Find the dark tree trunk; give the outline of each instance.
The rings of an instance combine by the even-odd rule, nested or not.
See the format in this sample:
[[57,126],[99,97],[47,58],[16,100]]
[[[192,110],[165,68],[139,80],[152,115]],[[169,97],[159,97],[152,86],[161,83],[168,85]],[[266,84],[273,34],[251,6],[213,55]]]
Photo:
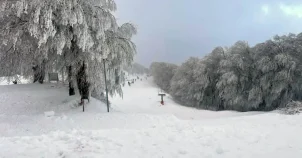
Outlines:
[[39,83],[43,84],[45,77],[45,72],[46,60],[43,60],[42,64],[41,65],[40,72]]
[[[75,95],[74,83],[73,80],[72,75],[73,77],[72,70],[72,66],[70,66],[72,65],[68,66],[68,73],[69,89],[69,94],[70,96]],[[74,35],[72,40],[71,41],[71,49],[70,47],[72,54],[74,55],[75,59],[78,54],[77,39],[78,38]],[[73,35],[73,28],[71,25],[69,28],[69,30]]]
[[34,79],[33,83],[37,82],[37,81],[42,84],[44,83],[45,76],[45,72],[46,60],[43,60],[41,64],[42,65],[36,65],[32,67],[34,75]]
[[34,83],[39,80],[39,67],[40,66],[36,65],[32,67],[34,75],[33,83]]
[[[83,63],[80,62],[75,66],[79,66],[79,69],[76,70],[78,70],[76,73],[76,79],[79,92],[81,96],[81,104],[83,104],[83,100],[87,98],[89,102],[89,92],[90,84],[87,80],[87,75],[86,70],[87,68],[84,61],[83,62]],[[75,58],[74,61],[79,56],[80,50],[77,44],[77,37],[78,36],[74,35],[72,40],[71,41],[71,51]],[[71,65],[68,69],[69,84],[70,90],[69,88],[69,93],[70,95],[74,95],[74,87],[71,76],[74,74],[72,74]],[[69,30],[73,35],[74,30],[72,26],[70,26],[69,29]],[[83,107],[83,112],[84,110],[84,105]]]
[[79,92],[81,96],[81,100],[84,101],[82,100],[87,99],[89,100],[90,83],[88,82],[87,77],[88,79],[87,72],[86,73],[87,69],[87,68],[84,61],[83,60],[83,64],[79,63],[80,69],[78,71],[76,76],[77,80],[77,84]]
[[67,68],[68,72],[68,76],[69,86],[69,94],[70,96],[75,95],[74,82],[73,84],[72,75],[72,66],[68,66]]

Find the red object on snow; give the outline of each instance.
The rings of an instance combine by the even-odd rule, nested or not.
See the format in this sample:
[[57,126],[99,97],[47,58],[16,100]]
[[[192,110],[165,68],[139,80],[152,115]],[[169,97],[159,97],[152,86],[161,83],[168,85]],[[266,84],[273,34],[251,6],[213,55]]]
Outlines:
[[164,101],[161,101],[161,104],[164,105]]

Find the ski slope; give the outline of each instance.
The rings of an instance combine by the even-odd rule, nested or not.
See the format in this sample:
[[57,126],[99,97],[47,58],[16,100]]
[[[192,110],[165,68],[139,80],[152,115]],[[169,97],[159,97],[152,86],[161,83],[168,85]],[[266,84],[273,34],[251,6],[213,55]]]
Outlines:
[[123,89],[124,94],[122,98],[120,97],[111,97],[110,100],[112,102],[114,109],[122,112],[129,113],[134,113],[157,114],[171,114],[181,119],[189,120],[204,119],[209,119],[226,117],[241,116],[252,115],[257,114],[261,114],[261,112],[252,112],[244,113],[227,111],[217,112],[202,110],[197,110],[194,108],[185,107],[178,104],[174,102],[169,94],[165,97],[164,96],[165,105],[162,106],[160,103],[160,96],[157,94],[162,91],[152,82],[152,78],[148,78],[148,80],[144,79],[144,81],[138,81],[134,83],[134,84],[130,86],[126,85]]
[[[302,131],[302,115],[291,116],[274,113],[241,113],[228,111],[216,112],[193,109],[181,106],[171,100],[170,96],[165,97],[165,105],[160,107],[158,89],[152,82],[152,77],[147,80],[139,81],[130,86],[125,85],[123,99],[117,96],[109,98],[112,103],[109,115],[106,111],[106,105],[94,99],[86,106],[86,112],[82,113],[82,108],[77,106],[79,96],[68,97],[67,86],[59,84],[33,84],[0,86],[0,158],[42,158],[83,158],[97,158],[101,157],[112,158],[178,158],[204,157],[213,158],[255,158],[266,158],[270,157],[279,158],[289,157],[294,158],[302,158],[302,139],[299,135]],[[44,112],[54,111],[54,116],[46,117]]]

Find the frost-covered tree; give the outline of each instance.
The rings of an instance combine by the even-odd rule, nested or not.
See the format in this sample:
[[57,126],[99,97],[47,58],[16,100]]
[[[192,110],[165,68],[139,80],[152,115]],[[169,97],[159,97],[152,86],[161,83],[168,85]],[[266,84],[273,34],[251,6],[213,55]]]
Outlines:
[[178,66],[177,65],[163,62],[153,62],[150,67],[151,74],[152,74],[154,81],[161,89],[167,92],[170,90],[170,84],[172,77],[173,77],[176,70]]
[[179,67],[176,69],[175,74],[172,79],[171,82],[170,94],[178,101],[187,106],[196,107],[200,107],[202,103],[203,94],[204,88],[208,81],[205,77],[206,66],[205,66],[199,58],[194,58],[192,57],[189,59]]
[[280,107],[284,107],[290,100],[302,100],[302,82],[301,78],[302,72],[302,34],[291,34],[283,36],[276,36],[272,39],[251,47],[245,41],[239,41],[229,48],[223,48],[219,47],[215,49],[207,56],[201,59],[195,58],[191,58],[178,68],[171,82],[171,93],[175,100],[179,101],[185,105],[200,108],[219,110],[235,110],[239,111],[262,110],[272,110]]
[[138,63],[135,63],[130,66],[127,66],[123,69],[126,69],[124,70],[131,74],[148,74],[149,71],[148,68],[147,68],[142,65]]
[[[222,74],[216,86],[219,92],[219,95],[223,101],[223,105],[225,109],[233,109],[243,111],[249,106],[253,106],[255,104],[252,102],[248,102],[249,94],[254,86],[254,81],[255,71],[254,73],[255,67],[255,63],[254,54],[249,46],[246,42],[242,41],[238,41],[238,42],[228,49],[226,54],[226,58],[220,62],[220,70]],[[257,101],[256,105],[260,104]]]
[[171,83],[171,93],[174,98],[179,101],[183,104],[194,107],[198,108],[218,110],[219,109],[224,109],[221,106],[221,101],[218,90],[217,91],[216,85],[219,80],[221,73],[219,70],[219,62],[225,58],[225,50],[221,47],[217,47],[207,56],[202,59],[195,58],[191,58],[186,62],[181,65],[176,71]]
[[296,47],[292,42],[291,35],[289,36],[281,36],[283,37],[275,36],[272,40],[266,41],[266,42],[255,47],[255,52],[257,55],[257,63],[256,65],[259,72],[259,87],[255,94],[262,96],[262,103],[260,108],[267,110],[274,109],[281,106],[285,106],[289,100],[293,99],[294,94],[296,90],[301,92],[300,87],[301,68],[297,67],[301,61],[297,60],[294,56],[290,55],[295,52]]
[[88,85],[88,91],[95,90],[99,92],[103,91],[103,62],[106,63],[109,76],[108,80],[110,84],[109,89],[112,94],[116,92],[121,93],[121,89],[119,84],[122,79],[121,65],[131,63],[136,50],[134,44],[131,40],[132,35],[136,33],[135,27],[131,24],[125,24],[118,26],[112,12],[116,10],[116,5],[113,0],[11,0],[2,0],[0,3],[0,22],[1,30],[0,37],[2,42],[0,47],[2,52],[0,57],[1,65],[5,63],[6,67],[1,73],[13,72],[11,74],[22,73],[26,76],[30,76],[32,66],[43,67],[42,63],[45,62],[46,71],[55,71],[62,70],[65,66],[69,75],[70,94],[74,94],[74,89],[76,81],[81,83],[77,83],[80,90]]
[[293,72],[294,77],[294,81],[290,82],[295,85],[291,86],[293,87],[293,100],[302,100],[302,79],[301,81],[302,75],[302,52],[302,33],[299,34],[295,36],[294,34],[289,35],[289,44],[294,46],[290,47],[292,49],[289,53],[293,59],[295,59],[296,62],[294,63],[296,64],[294,74]]
[[216,47],[210,54],[203,59],[203,61],[206,67],[205,75],[207,80],[203,94],[202,103],[206,109],[222,110],[224,109],[223,105],[223,101],[219,95],[219,91],[216,87],[223,73],[220,64],[222,61],[226,59],[227,55],[226,53],[227,49],[225,48],[220,47]]
[[103,62],[105,62],[106,71],[107,75],[107,81],[109,93],[113,95],[116,93],[122,96],[122,92],[121,85],[124,82],[125,78],[123,70],[123,66],[127,66],[131,65],[133,60],[136,53],[136,48],[135,44],[131,40],[132,36],[137,33],[136,29],[131,23],[126,23],[118,27],[115,31],[111,29],[105,32],[105,41],[103,45],[103,51],[107,53],[105,57],[101,60],[96,59],[89,62],[92,64],[91,75],[92,80],[94,84],[94,89],[100,89],[96,91],[98,95],[102,95],[103,91],[99,91],[105,89],[104,80]]

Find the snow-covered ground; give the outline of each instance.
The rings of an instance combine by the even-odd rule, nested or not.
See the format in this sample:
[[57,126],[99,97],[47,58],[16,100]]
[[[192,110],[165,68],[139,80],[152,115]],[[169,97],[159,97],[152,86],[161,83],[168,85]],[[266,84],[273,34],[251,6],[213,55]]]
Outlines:
[[244,116],[248,115],[261,114],[261,112],[251,112],[245,113],[226,111],[217,112],[202,110],[197,110],[193,108],[189,108],[187,107],[181,106],[173,101],[170,95],[165,96],[164,99],[165,105],[161,106],[160,101],[160,96],[157,95],[162,91],[152,82],[152,78],[149,78],[148,81],[138,81],[134,84],[129,87],[128,85],[123,88],[124,93],[123,98],[119,97],[114,97],[110,99],[113,104],[113,107],[117,110],[126,113],[134,113],[157,114],[172,114],[180,119],[203,119],[227,117],[238,116]]
[[[62,158],[75,158],[79,157],[92,158],[104,157],[109,158],[118,158],[122,157],[131,158],[175,158],[179,157],[240,158],[267,158],[271,157],[278,158],[288,157],[293,158],[302,158],[302,139],[299,135],[302,131],[302,115],[291,116],[274,113],[242,113],[226,111],[222,112],[215,112],[193,109],[181,106],[171,100],[170,96],[165,97],[165,105],[160,107],[158,92],[158,88],[152,84],[152,79],[135,82],[131,87],[124,85],[124,98],[110,97],[111,105],[110,114],[106,113],[106,105],[94,99],[87,105],[84,114],[81,107],[77,107],[78,101],[78,96],[68,97],[67,88],[60,84],[36,84],[0,86],[0,158],[17,158],[21,157],[40,158],[51,158],[55,157]],[[46,117],[44,113],[54,111],[54,116]]]

